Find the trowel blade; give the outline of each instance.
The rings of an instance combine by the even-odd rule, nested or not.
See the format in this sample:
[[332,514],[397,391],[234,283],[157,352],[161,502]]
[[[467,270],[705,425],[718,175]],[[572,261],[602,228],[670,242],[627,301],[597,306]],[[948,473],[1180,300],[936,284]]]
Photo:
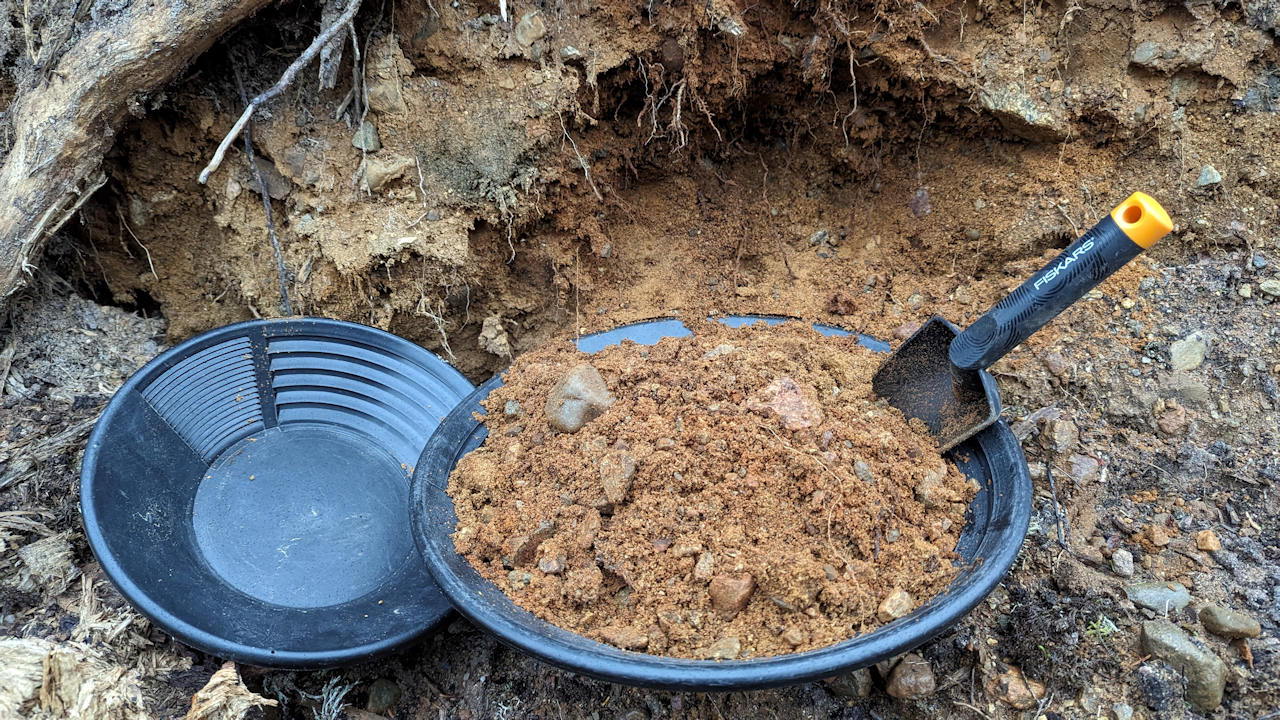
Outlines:
[[941,450],[948,450],[994,423],[1001,413],[1001,406],[994,379],[985,371],[963,370],[952,365],[948,355],[950,343],[961,330],[940,316],[934,316],[928,321],[884,361],[873,377],[873,391],[909,417],[921,420],[938,442]]

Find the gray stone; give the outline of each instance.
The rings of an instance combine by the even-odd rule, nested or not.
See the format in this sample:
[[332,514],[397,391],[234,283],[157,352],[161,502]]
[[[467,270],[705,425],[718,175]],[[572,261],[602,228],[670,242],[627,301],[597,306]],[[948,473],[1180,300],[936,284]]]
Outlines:
[[722,660],[728,660],[737,658],[740,653],[741,647],[741,643],[737,637],[726,637],[717,641],[708,647],[703,654],[707,659]]
[[1190,601],[1190,596],[1186,587],[1179,583],[1173,582],[1152,581],[1129,585],[1124,588],[1125,595],[1136,605],[1164,613],[1182,610]]
[[604,413],[614,402],[602,377],[591,365],[584,363],[571,368],[552,389],[547,400],[545,409],[550,426],[562,432],[575,432],[592,420]]
[[863,668],[858,670],[827,679],[825,684],[829,691],[838,697],[849,698],[860,698],[867,697],[871,694],[873,683],[870,668]]
[[1216,185],[1220,183],[1222,179],[1221,174],[1211,165],[1204,165],[1195,183],[1196,187],[1202,188]]
[[1148,40],[1138,44],[1135,48],[1132,54],[1131,59],[1133,63],[1144,66],[1152,66],[1160,59],[1163,54],[1163,48],[1155,41]]
[[978,98],[979,105],[994,114],[1007,129],[1029,140],[1038,141],[1060,139],[1066,135],[1066,121],[1048,105],[1034,98],[1020,84],[1011,83],[1003,86],[989,84],[979,89]]
[[509,418],[519,418],[524,416],[524,411],[519,402],[515,400],[508,400],[504,406],[504,415]]
[[374,124],[367,119],[352,137],[352,145],[357,148],[369,152],[374,152],[380,149],[381,145],[378,131]]
[[1220,636],[1230,638],[1253,638],[1258,637],[1261,631],[1260,623],[1253,617],[1245,613],[1232,610],[1215,605],[1207,605],[1199,611],[1199,618],[1202,624],[1211,632]]
[[1141,634],[1142,646],[1145,652],[1166,662],[1186,679],[1186,699],[1197,709],[1203,712],[1211,712],[1221,704],[1227,677],[1227,666],[1217,656],[1194,642],[1177,626],[1165,620],[1143,622]]
[[[273,199],[280,200],[288,197],[293,187],[292,181],[285,177],[276,167],[274,163],[258,161],[258,169],[261,174],[269,196]],[[256,178],[254,184],[254,189],[257,190]]]
[[1134,714],[1133,708],[1126,703],[1120,702],[1112,705],[1111,710],[1112,720],[1131,720]]
[[874,477],[868,464],[859,457],[853,464],[853,469],[856,476],[861,480],[868,483],[874,482]]
[[1275,278],[1261,281],[1258,286],[1260,291],[1267,295],[1275,297],[1280,297],[1280,280],[1274,279]]
[[1048,420],[1044,427],[1044,431],[1041,437],[1041,443],[1047,449],[1057,453],[1068,453],[1074,450],[1078,443],[1079,433],[1077,427],[1071,420],[1063,418]]
[[1172,343],[1170,347],[1170,364],[1173,369],[1179,371],[1187,371],[1195,369],[1203,363],[1208,347],[1201,333],[1193,333],[1185,338]]
[[1132,553],[1125,549],[1121,548],[1114,551],[1111,557],[1111,565],[1114,572],[1121,577],[1131,577],[1134,573],[1134,559]]
[[1162,661],[1156,661],[1142,664],[1136,672],[1137,686],[1143,697],[1144,703],[1152,710],[1161,712],[1171,710],[1182,696],[1182,680],[1178,672]]
[[1069,470],[1069,474],[1076,483],[1082,484],[1091,482],[1097,478],[1101,464],[1097,459],[1090,456],[1078,454],[1073,454],[1068,458]]
[[1280,35],[1280,7],[1272,0],[1242,0],[1242,6],[1245,11],[1247,22],[1258,29],[1271,31],[1275,35]]
[[517,24],[514,30],[515,38],[520,45],[528,47],[546,35],[546,27],[540,12],[535,10],[524,15]]
[[394,681],[384,678],[380,678],[371,684],[368,691],[368,700],[365,706],[368,712],[381,715],[396,706],[402,697],[402,690]]
[[1100,690],[1090,685],[1082,689],[1076,701],[1080,706],[1090,717],[1097,717],[1102,707],[1103,698]]
[[932,212],[931,201],[930,194],[926,188],[921,187],[916,190],[908,202],[908,206],[912,213],[917,218],[922,217]]
[[1267,268],[1268,262],[1264,256],[1260,254],[1255,254],[1252,258],[1252,263],[1256,269],[1262,269]]

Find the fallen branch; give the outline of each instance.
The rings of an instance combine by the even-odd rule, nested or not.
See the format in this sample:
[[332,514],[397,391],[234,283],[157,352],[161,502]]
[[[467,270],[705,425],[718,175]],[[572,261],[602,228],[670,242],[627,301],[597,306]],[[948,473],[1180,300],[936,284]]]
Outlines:
[[219,37],[263,6],[269,0],[209,0],[197,3],[172,0],[123,4],[121,12],[77,26],[78,40],[50,66],[45,83],[20,89],[8,113],[12,123],[14,142],[0,169],[0,305],[22,286],[45,239],[65,223],[106,179],[99,166],[132,102],[170,81]]
[[349,24],[360,7],[361,0],[351,0],[350,6],[333,24],[316,37],[310,45],[285,71],[278,81],[271,87],[251,100],[245,108],[242,114],[218,146],[210,162],[199,175],[199,182],[204,185],[222,163],[227,149],[239,136],[257,108],[274,98],[287,88],[301,69],[310,63],[338,32]]

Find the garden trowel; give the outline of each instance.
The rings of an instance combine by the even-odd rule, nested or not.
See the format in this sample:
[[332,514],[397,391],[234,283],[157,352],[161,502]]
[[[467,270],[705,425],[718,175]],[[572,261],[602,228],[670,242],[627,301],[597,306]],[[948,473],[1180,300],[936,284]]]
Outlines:
[[963,331],[939,315],[932,317],[883,363],[873,378],[873,391],[910,418],[918,418],[936,438],[942,451],[947,451],[997,421],[1002,408],[994,379],[984,370],[1133,258],[1170,232],[1174,226],[1165,210],[1152,197],[1137,191],[1053,260]]

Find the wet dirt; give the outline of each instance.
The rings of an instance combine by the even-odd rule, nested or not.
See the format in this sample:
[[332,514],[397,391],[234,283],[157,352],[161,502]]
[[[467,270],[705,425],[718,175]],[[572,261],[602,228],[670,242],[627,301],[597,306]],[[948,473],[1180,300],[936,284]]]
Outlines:
[[[948,634],[920,650],[939,679],[934,694],[902,701],[886,695],[890,667],[872,670],[872,683],[822,682],[776,691],[725,695],[653,692],[612,686],[558,672],[499,646],[462,622],[404,655],[334,674],[242,672],[251,688],[281,702],[280,717],[312,717],[329,680],[351,710],[367,708],[373,680],[390,679],[405,691],[391,712],[400,717],[978,717],[1023,717],[986,682],[1013,666],[1051,691],[1039,715],[1159,717],[1192,709],[1156,709],[1162,696],[1183,698],[1171,668],[1142,648],[1138,627],[1156,614],[1127,600],[1122,586],[1142,580],[1183,582],[1195,600],[1252,613],[1264,628],[1247,655],[1187,617],[1173,617],[1229,669],[1222,716],[1264,717],[1279,704],[1280,555],[1275,506],[1280,369],[1277,279],[1280,115],[1276,15],[1263,3],[1102,2],[737,3],[513,5],[504,21],[492,5],[405,2],[365,9],[356,21],[369,102],[350,100],[351,52],[332,91],[319,91],[312,71],[255,119],[252,136],[268,180],[294,309],[387,327],[443,355],[478,382],[554,337],[659,316],[703,317],[704,313],[781,313],[845,326],[897,343],[933,313],[964,326],[1135,189],[1153,194],[1175,218],[1175,232],[994,366],[1003,402],[1030,462],[1036,494],[1031,534],[1007,582]],[[47,247],[40,304],[74,291],[167,322],[166,344],[226,322],[281,313],[275,261],[246,159],[235,149],[207,187],[194,180],[240,109],[233,68],[240,68],[250,95],[268,86],[318,31],[319,9],[303,3],[274,7],[198,60],[182,82],[140,102],[106,163],[111,179]],[[107,394],[79,388],[73,374],[31,369],[44,354],[39,331],[8,332],[0,346],[4,396],[0,501],[3,529],[0,629],[9,636],[52,640],[136,673],[151,716],[177,717],[221,663],[176,644],[128,609],[96,568],[78,527],[75,475],[84,434]],[[76,351],[108,389],[154,334],[138,326],[130,344],[89,343]],[[20,548],[61,535],[69,545],[47,583],[35,588]],[[4,325],[82,328],[80,315],[42,316],[22,304]],[[364,120],[374,125],[380,147],[351,145]],[[1201,551],[1193,538],[1210,528],[1224,547]],[[1132,577],[1116,572],[1118,550],[1132,559]]]
[[[827,338],[801,323],[737,330],[707,322],[696,324],[693,337],[665,339],[651,347],[627,343],[587,356],[565,339],[520,356],[485,403],[487,443],[461,460],[448,485],[459,516],[455,544],[479,572],[524,608],[560,627],[627,649],[668,656],[729,660],[807,651],[866,633],[927,603],[955,577],[955,548],[975,486],[939,454],[936,442],[872,393],[870,379],[882,358],[848,338]],[[612,400],[603,413],[570,433],[547,414],[569,371],[601,374]]]

